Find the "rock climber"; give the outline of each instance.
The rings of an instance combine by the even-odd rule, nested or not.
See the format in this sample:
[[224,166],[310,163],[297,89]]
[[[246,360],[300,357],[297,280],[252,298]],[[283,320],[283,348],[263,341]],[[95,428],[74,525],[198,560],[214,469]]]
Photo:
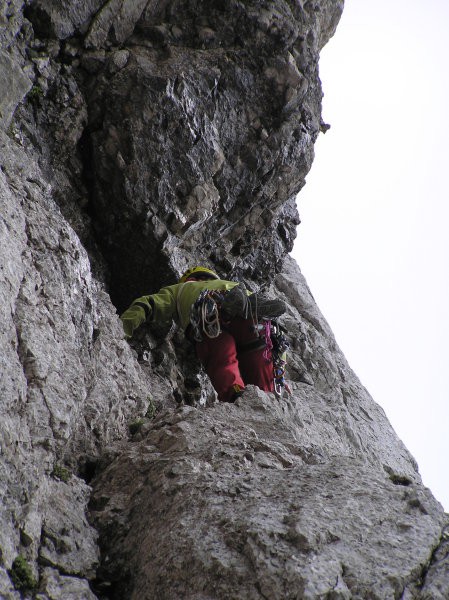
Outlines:
[[[280,316],[285,310],[285,303],[281,300],[270,300],[247,291],[241,282],[223,280],[211,269],[199,265],[187,270],[176,284],[162,288],[159,292],[137,298],[121,316],[125,335],[129,339],[140,325],[147,321],[163,324],[175,320],[185,332],[188,339],[194,342],[197,354],[217,393],[219,401],[232,402],[243,392],[246,384],[253,384],[265,391],[276,391],[283,377],[284,353],[281,359],[275,359],[274,352],[279,345],[279,333],[273,329],[271,319]],[[282,338],[279,357],[288,345],[284,336],[280,334]]]

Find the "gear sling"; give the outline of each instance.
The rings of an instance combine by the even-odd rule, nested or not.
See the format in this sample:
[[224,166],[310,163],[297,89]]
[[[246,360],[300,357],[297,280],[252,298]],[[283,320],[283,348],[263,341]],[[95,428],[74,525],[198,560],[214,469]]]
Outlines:
[[290,346],[276,319],[263,318],[260,324],[255,316],[248,317],[248,312],[252,312],[250,303],[245,303],[245,309],[240,308],[240,314],[229,318],[226,312],[226,299],[238,289],[234,287],[232,291],[212,290],[204,289],[191,307],[189,337],[196,343],[196,351],[221,401],[232,401],[244,388],[245,384],[253,384],[266,391],[275,392],[278,397],[282,395],[285,384],[286,351]]

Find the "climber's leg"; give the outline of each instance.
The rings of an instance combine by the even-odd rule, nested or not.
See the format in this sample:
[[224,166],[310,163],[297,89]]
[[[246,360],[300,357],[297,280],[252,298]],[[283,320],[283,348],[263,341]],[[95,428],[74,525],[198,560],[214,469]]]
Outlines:
[[255,330],[252,319],[234,318],[228,326],[228,330],[234,338],[237,346],[237,358],[241,375],[245,384],[251,384],[256,386],[265,391],[274,391],[273,368],[273,364],[271,358],[267,361],[264,357],[265,343],[264,338],[259,336],[258,332]]
[[264,350],[259,350],[251,352],[243,352],[238,354],[239,367],[245,384],[250,384],[255,385],[262,390],[269,392],[274,391],[274,384],[273,365],[272,360],[267,361],[263,356]]
[[244,389],[244,383],[240,373],[237,358],[236,347],[234,338],[227,331],[223,331],[217,338],[206,338],[196,345],[197,354],[203,365],[217,393],[219,401],[228,402],[233,401],[237,393]]

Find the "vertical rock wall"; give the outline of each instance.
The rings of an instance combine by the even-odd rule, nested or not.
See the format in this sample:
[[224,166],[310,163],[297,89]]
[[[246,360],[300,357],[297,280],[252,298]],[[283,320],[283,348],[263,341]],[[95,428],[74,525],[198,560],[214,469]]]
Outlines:
[[[321,86],[318,76],[318,52],[334,32],[343,7],[339,0],[221,1],[5,0],[0,7],[0,597],[11,598],[33,593],[40,599],[145,598],[446,598],[449,594],[445,514],[421,482],[416,464],[345,361],[296,264],[288,257],[299,221],[294,200],[313,161],[313,144],[321,128]],[[215,405],[213,391],[178,331],[143,328],[131,345],[124,341],[117,313],[135,297],[170,282],[191,263],[206,263],[224,276],[242,279],[253,291],[263,286],[289,303],[285,318],[292,344],[289,371],[293,395],[279,400],[252,388],[234,406]],[[24,558],[31,571],[18,579],[17,556]]]

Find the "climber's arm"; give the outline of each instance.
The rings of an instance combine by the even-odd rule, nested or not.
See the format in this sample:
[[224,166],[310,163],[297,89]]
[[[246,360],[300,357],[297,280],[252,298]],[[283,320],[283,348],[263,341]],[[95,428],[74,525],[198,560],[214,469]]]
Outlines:
[[153,305],[152,296],[142,296],[134,301],[131,305],[120,317],[122,322],[125,335],[126,338],[131,338],[135,330],[144,322],[152,318],[153,310]]
[[135,330],[146,321],[153,321],[162,324],[169,322],[174,318],[176,310],[175,296],[173,289],[177,286],[170,286],[161,289],[158,293],[137,298],[125,312],[120,317],[122,321],[126,338],[131,338]]

